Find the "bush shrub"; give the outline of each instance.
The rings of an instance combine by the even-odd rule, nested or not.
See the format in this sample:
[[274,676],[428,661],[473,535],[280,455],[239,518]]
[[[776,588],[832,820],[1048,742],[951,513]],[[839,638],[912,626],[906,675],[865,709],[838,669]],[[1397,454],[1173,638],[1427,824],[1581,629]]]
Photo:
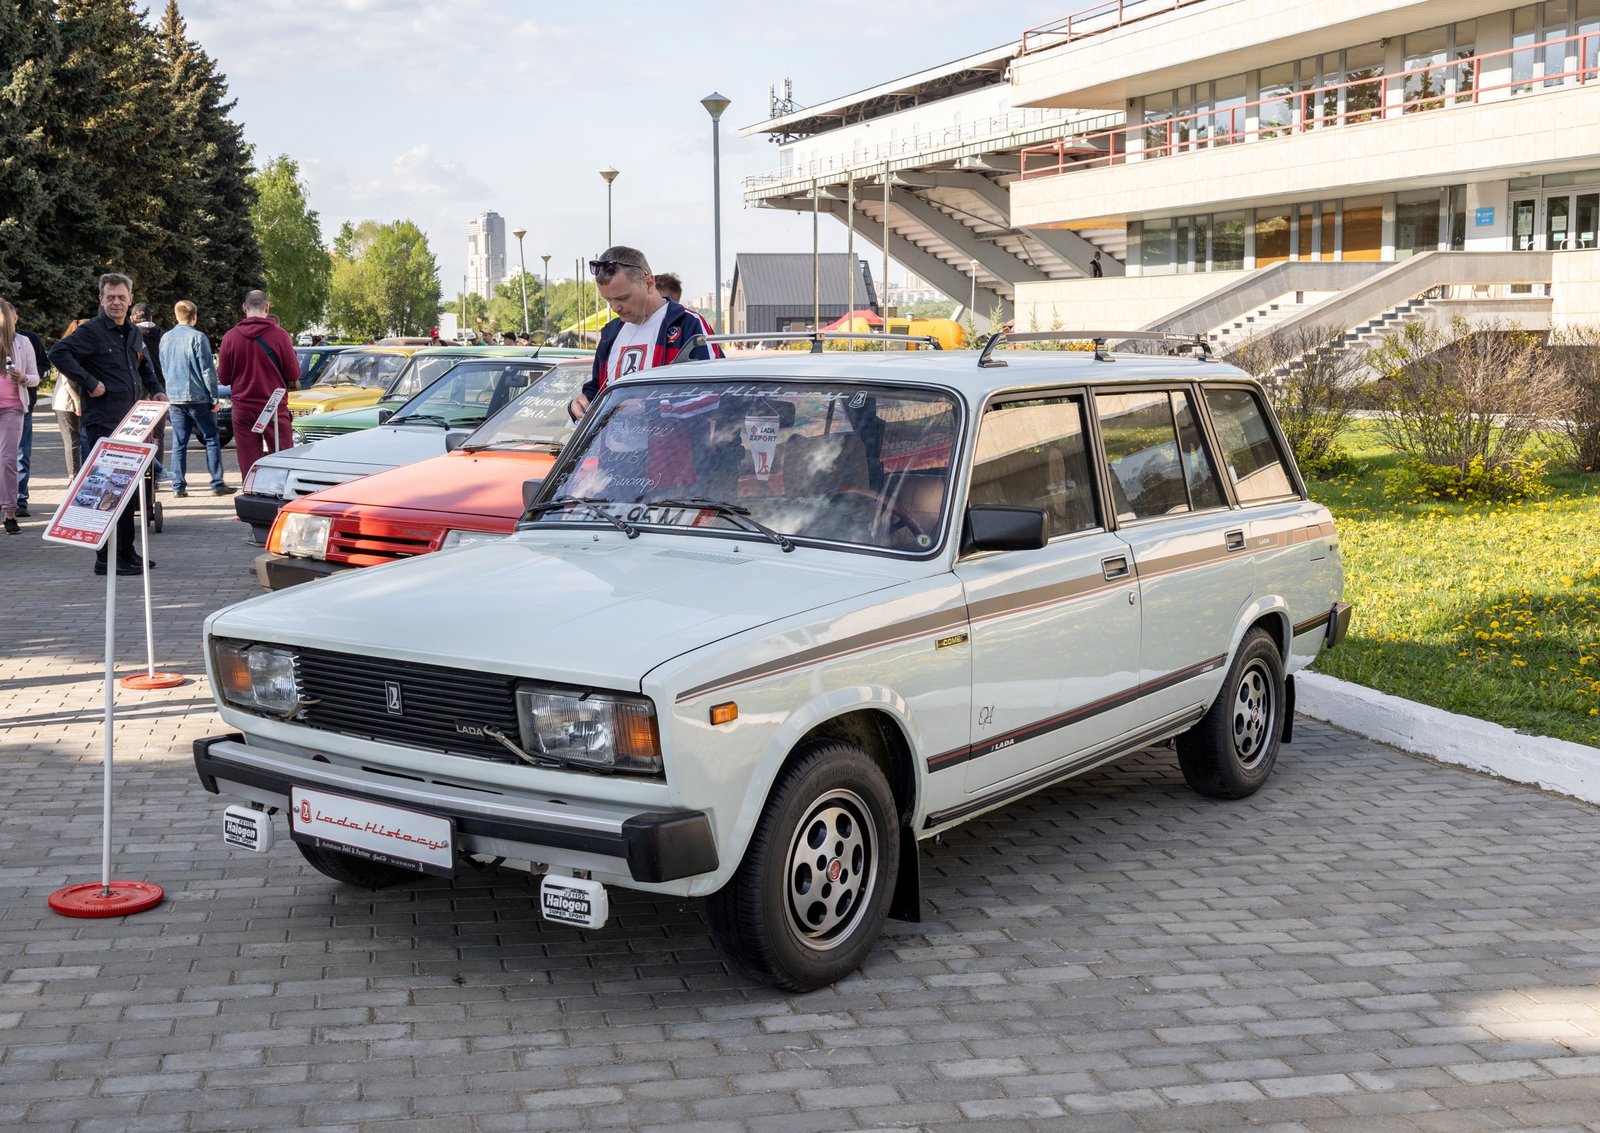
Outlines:
[[1569,387],[1569,399],[1564,412],[1558,417],[1556,450],[1563,459],[1581,471],[1593,473],[1600,472],[1600,325],[1587,324],[1565,328],[1552,334],[1551,343],[1552,354],[1566,376]]
[[1490,469],[1479,457],[1472,458],[1465,469],[1433,464],[1409,457],[1385,474],[1385,494],[1401,502],[1444,500],[1455,502],[1508,502],[1548,495],[1550,488],[1545,478],[1546,462],[1542,460],[1512,460]]

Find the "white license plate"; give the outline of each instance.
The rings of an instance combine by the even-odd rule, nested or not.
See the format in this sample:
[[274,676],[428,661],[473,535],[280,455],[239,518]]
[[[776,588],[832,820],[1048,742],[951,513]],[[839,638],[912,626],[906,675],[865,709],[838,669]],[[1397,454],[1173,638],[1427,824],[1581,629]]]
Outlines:
[[439,876],[454,876],[454,821],[425,813],[295,785],[291,790],[291,834],[296,839],[373,861],[396,865]]

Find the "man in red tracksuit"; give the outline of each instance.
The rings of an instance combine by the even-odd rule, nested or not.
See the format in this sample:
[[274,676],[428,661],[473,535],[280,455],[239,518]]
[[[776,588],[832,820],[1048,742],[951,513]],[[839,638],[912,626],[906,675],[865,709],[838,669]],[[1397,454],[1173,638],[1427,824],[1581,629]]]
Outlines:
[[221,344],[218,368],[219,383],[231,387],[235,445],[241,476],[247,475],[264,450],[275,451],[293,444],[287,402],[280,402],[274,421],[270,421],[262,434],[251,429],[276,390],[293,391],[299,382],[299,364],[289,335],[269,316],[270,304],[265,291],[253,290],[245,297],[243,304],[244,319],[226,333]]
[[[636,372],[672,363],[697,335],[714,333],[703,317],[660,294],[643,252],[626,246],[614,246],[589,263],[600,296],[607,301],[615,316],[603,329],[595,355],[592,377],[568,408],[573,419],[582,417],[592,399],[612,380]],[[689,351],[691,360],[723,356],[719,347],[699,341]]]

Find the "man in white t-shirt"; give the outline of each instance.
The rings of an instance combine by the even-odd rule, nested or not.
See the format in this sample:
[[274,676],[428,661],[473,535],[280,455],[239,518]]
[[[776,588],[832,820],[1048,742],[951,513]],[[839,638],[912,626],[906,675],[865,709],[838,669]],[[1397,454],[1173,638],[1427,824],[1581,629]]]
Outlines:
[[[661,295],[643,253],[631,247],[614,246],[589,263],[600,296],[606,300],[615,316],[604,328],[596,351],[592,377],[568,408],[574,419],[581,417],[600,390],[617,378],[673,362],[695,336],[714,333],[702,316]],[[721,356],[721,351],[715,346],[697,341],[690,351],[690,358],[704,359]]]

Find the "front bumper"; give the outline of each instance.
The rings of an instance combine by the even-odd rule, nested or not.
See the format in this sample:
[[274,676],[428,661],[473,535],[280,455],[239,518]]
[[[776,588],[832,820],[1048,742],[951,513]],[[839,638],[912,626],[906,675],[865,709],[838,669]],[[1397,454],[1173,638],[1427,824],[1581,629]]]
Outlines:
[[465,852],[587,869],[644,883],[663,883],[716,871],[718,857],[709,817],[702,811],[637,811],[621,805],[559,803],[551,799],[490,793],[334,765],[248,745],[239,733],[193,741],[194,760],[202,787],[215,794],[226,794],[287,810],[292,786],[324,789],[375,802],[401,806],[455,821],[459,846]]
[[266,590],[281,590],[291,586],[309,582],[351,569],[356,569],[352,564],[297,558],[266,552],[256,557],[254,566],[260,583]]
[[264,544],[278,513],[285,501],[277,496],[267,496],[251,493],[239,493],[233,497],[237,517],[250,525],[255,536],[260,543]]

